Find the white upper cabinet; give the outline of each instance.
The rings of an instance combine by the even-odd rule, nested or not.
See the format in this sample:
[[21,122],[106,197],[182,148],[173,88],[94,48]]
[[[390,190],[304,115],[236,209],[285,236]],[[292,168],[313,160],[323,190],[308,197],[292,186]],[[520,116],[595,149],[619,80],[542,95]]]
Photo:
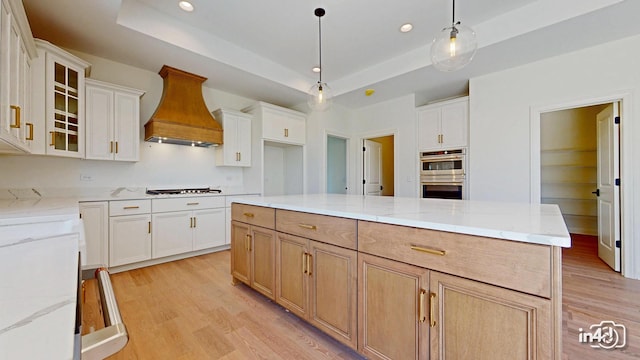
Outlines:
[[42,120],[45,125],[46,131],[36,133],[37,148],[34,143],[33,153],[83,158],[85,147],[85,89],[85,72],[89,72],[90,64],[79,58],[43,40],[35,39],[38,52],[38,58],[34,60],[33,70],[33,115],[36,122]]
[[145,93],[139,90],[90,79],[85,79],[86,103],[86,158],[100,160],[139,161],[140,127],[140,96]]
[[262,102],[258,102],[253,106],[243,110],[254,115],[257,121],[261,122],[262,128],[262,139],[283,143],[303,145],[306,143],[306,117],[303,113]]
[[417,116],[418,150],[422,151],[459,148],[467,146],[468,117],[468,97],[461,98],[423,106],[416,109]]
[[1,0],[0,5],[0,153],[31,153],[34,129],[34,124],[31,118],[31,61],[36,55],[35,45],[23,6],[21,1],[11,0]]
[[252,116],[242,112],[225,109],[218,109],[213,112],[215,119],[222,124],[223,130],[223,145],[216,148],[216,166],[236,166],[247,167],[251,166],[251,126]]

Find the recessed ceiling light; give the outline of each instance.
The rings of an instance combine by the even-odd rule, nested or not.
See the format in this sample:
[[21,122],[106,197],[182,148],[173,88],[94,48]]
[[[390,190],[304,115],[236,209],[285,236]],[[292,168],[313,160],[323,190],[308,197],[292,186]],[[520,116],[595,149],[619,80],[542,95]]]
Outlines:
[[403,24],[400,28],[400,31],[404,33],[406,33],[412,30],[413,26],[411,23],[405,23],[407,24]]
[[312,71],[315,73],[319,73],[321,69],[320,68],[319,66],[316,66],[312,68]]
[[179,4],[178,4],[181,9],[187,12],[191,12],[194,10],[194,6],[188,1],[180,1]]

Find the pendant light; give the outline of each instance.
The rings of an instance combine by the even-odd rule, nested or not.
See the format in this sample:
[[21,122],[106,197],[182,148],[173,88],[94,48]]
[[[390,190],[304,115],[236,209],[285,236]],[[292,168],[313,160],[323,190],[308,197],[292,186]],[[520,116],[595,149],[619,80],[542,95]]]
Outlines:
[[431,60],[434,67],[441,71],[449,72],[458,70],[470,63],[477,50],[477,43],[475,31],[455,20],[455,0],[452,0],[453,4],[452,9],[452,25],[443,29],[433,41],[431,47]]
[[314,14],[318,17],[319,35],[319,81],[311,87],[309,91],[308,104],[311,109],[317,111],[325,111],[330,107],[332,100],[331,91],[327,84],[322,81],[322,73],[323,69],[322,64],[322,44],[321,21],[321,17],[325,15],[325,10],[322,8],[315,8]]

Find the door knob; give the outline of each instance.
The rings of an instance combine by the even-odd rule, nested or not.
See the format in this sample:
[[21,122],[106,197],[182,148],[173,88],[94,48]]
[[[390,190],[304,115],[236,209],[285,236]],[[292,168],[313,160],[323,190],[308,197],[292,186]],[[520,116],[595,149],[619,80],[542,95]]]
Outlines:
[[593,191],[592,194],[594,194],[599,197],[600,195],[600,190],[598,189],[595,190],[597,191]]

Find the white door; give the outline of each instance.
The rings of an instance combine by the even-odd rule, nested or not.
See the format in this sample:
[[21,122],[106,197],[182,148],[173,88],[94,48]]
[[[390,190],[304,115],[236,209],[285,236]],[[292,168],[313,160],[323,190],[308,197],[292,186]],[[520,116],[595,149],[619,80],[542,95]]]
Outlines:
[[616,185],[616,179],[619,179],[619,128],[614,121],[618,116],[618,103],[610,105],[597,115],[597,188],[596,192],[597,198],[598,232],[598,256],[615,271],[620,271],[620,248],[616,246],[616,240],[620,240],[620,187]]
[[364,166],[364,186],[363,184],[364,191],[364,195],[380,196],[382,189],[382,167],[381,144],[370,140],[364,140],[363,148],[364,152],[363,158]]

